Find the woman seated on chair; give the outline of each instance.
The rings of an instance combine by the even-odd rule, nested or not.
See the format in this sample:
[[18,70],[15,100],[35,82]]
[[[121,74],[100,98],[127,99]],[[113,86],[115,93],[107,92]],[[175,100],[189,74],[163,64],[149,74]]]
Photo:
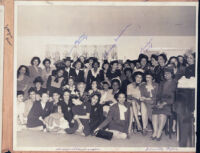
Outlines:
[[152,121],[154,132],[153,130],[152,140],[153,140],[161,141],[162,131],[166,123],[167,117],[169,115],[171,115],[171,105],[173,104],[175,95],[176,86],[177,86],[176,82],[173,78],[173,68],[169,67],[166,67],[164,70],[164,74],[165,80],[160,83],[157,94],[157,104],[154,106],[152,114]]
[[133,74],[133,78],[134,82],[128,85],[127,88],[127,96],[128,102],[132,103],[133,111],[133,117],[134,117],[137,124],[137,128],[138,132],[142,132],[142,128],[141,124],[139,120],[138,114],[140,110],[140,96],[141,98],[140,88],[139,88],[143,80],[143,73],[141,72],[136,72]]
[[156,96],[158,89],[158,84],[154,82],[153,83],[154,78],[152,72],[148,71],[145,74],[145,78],[146,82],[141,85],[140,88],[141,95],[140,99],[141,103],[141,111],[143,127],[143,135],[146,135],[148,131],[147,127],[148,123],[148,118],[151,122],[152,118],[152,106],[155,105],[156,101]]
[[130,133],[132,118],[132,108],[130,107],[130,103],[127,103],[126,100],[126,95],[123,93],[119,93],[117,99],[118,103],[117,103],[112,106],[111,107],[107,117],[105,121],[98,126],[98,128],[93,132],[96,133],[101,129],[102,129],[108,125],[108,131],[112,132],[114,137],[117,138],[122,139],[126,139],[129,133]]

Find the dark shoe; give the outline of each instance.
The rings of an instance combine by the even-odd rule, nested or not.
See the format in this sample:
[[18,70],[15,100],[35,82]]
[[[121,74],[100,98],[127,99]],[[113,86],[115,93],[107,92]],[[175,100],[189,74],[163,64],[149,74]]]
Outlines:
[[143,129],[142,134],[144,136],[146,136],[148,132],[147,129]]
[[157,141],[161,141],[162,137],[162,133],[161,136],[158,138],[156,138]]
[[156,135],[155,137],[151,136],[151,139],[154,140],[156,139]]

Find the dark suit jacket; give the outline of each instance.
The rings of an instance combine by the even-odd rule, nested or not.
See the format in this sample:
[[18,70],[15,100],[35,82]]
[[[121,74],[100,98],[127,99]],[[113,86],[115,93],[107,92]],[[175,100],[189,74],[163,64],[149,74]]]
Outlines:
[[75,69],[71,69],[71,71],[69,75],[73,77],[73,78],[76,83],[83,82],[84,82],[84,71],[83,70],[79,70],[78,76],[76,73]]

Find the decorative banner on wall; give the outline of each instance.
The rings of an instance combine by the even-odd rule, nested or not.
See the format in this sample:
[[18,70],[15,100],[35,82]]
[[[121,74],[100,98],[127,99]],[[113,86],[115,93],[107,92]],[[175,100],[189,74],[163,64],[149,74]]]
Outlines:
[[99,59],[99,60],[103,60],[105,59],[109,60],[109,61],[118,59],[117,45],[113,46],[112,44],[104,45],[60,45],[50,44],[46,46],[46,48],[45,57],[50,59],[54,62],[61,60],[66,57],[72,57],[75,61],[78,57],[83,56],[87,58],[90,57],[95,57]]

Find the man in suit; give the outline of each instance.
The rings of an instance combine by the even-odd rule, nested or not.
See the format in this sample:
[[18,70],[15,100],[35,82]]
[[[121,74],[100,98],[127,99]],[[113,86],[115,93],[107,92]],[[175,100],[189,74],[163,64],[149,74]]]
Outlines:
[[70,75],[71,69],[72,71],[71,64],[73,61],[72,59],[71,61],[71,57],[65,57],[67,58],[63,59],[63,62],[65,63],[64,76],[65,79],[67,83]]

